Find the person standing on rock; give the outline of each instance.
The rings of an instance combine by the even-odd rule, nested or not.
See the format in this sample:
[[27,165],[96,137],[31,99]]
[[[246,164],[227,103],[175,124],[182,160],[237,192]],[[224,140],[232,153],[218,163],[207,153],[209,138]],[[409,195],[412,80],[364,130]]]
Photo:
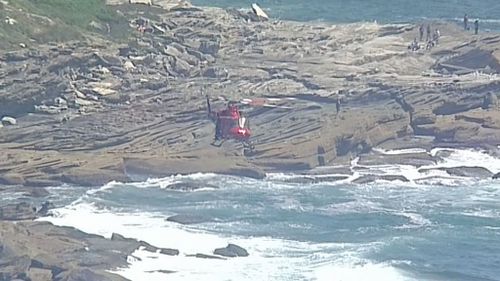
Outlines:
[[428,41],[432,40],[431,33],[431,26],[429,23],[427,26],[426,39],[426,41]]
[[341,97],[339,96],[337,96],[336,105],[336,115],[337,117],[340,112],[341,108]]
[[435,45],[438,45],[440,36],[440,32],[439,29],[435,29],[434,36],[433,34],[433,39],[435,43]]
[[419,41],[422,41],[423,40],[424,32],[424,24],[421,24],[419,27]]
[[468,26],[468,15],[466,14],[465,13],[463,21],[464,25],[464,30],[468,30],[469,29]]
[[474,26],[475,34],[476,35],[478,34],[479,26],[479,22],[477,18],[474,22]]

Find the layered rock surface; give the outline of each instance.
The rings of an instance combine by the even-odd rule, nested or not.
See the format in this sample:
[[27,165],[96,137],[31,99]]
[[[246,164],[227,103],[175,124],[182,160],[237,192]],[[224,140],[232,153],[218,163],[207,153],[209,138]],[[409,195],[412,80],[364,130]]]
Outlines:
[[[141,19],[152,27],[149,32],[132,31],[129,44],[71,42],[2,54],[0,113],[18,118],[17,124],[0,129],[0,167],[2,174],[14,175],[19,184],[33,179],[42,180],[48,185],[62,182],[97,186],[113,179],[127,181],[126,166],[134,173],[147,166],[154,176],[201,171],[262,177],[263,170],[302,170],[344,161],[377,145],[395,139],[411,142],[414,136],[430,136],[435,144],[459,144],[464,146],[493,145],[500,141],[500,116],[498,108],[499,78],[496,74],[497,34],[472,36],[449,24],[435,23],[443,35],[437,47],[412,53],[405,47],[417,31],[413,25],[382,26],[370,23],[343,25],[310,24],[276,21],[260,22],[248,21],[244,12],[211,8],[167,11],[147,6],[132,9],[128,6],[115,6],[130,19],[132,28]],[[214,126],[206,119],[205,93],[214,99],[221,95],[234,100],[263,97],[282,99],[276,103],[290,108],[256,108],[248,110],[257,150],[251,158],[243,156],[239,145],[228,142],[221,148],[211,147]],[[342,96],[341,112],[337,116],[335,105],[338,96]]]

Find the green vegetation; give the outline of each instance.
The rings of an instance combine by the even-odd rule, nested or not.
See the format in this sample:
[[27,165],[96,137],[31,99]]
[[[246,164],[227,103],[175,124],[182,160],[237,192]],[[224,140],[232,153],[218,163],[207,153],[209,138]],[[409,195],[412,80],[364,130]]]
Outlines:
[[[4,49],[16,46],[20,43],[30,44],[30,42],[59,42],[68,40],[81,39],[85,38],[88,34],[99,34],[117,40],[125,39],[129,34],[127,19],[123,16],[117,13],[112,7],[106,6],[104,0],[7,0],[8,4],[0,6],[0,18],[3,20],[0,23],[0,48]],[[6,23],[3,19],[10,18],[16,21],[14,24]]]
[[116,22],[120,21],[116,13],[112,11],[109,7],[105,6],[104,0],[22,0],[17,0],[12,2],[13,5],[30,12],[48,17],[54,19],[58,19],[71,26],[83,28],[87,28],[89,23],[93,21]]

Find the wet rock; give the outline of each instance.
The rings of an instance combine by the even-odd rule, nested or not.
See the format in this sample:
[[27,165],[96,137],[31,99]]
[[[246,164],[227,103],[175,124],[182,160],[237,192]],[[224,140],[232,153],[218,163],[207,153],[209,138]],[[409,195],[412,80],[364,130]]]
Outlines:
[[117,233],[112,233],[110,240],[117,242],[122,242],[128,245],[133,245],[133,248],[138,249],[136,248],[142,247],[147,251],[155,253],[160,252],[161,254],[170,255],[174,256],[179,254],[179,250],[175,249],[167,248],[159,248],[152,245],[144,241],[139,241],[135,239],[131,238],[127,238]]
[[9,204],[0,207],[0,220],[31,220],[37,217],[36,207],[30,204],[25,202]]
[[161,248],[160,251],[160,253],[166,255],[175,256],[179,255],[179,250],[175,249],[165,248]]
[[50,194],[45,188],[41,187],[25,187],[20,189],[22,191],[23,191],[26,196],[28,196],[38,198],[45,197],[49,195]]
[[258,179],[264,179],[266,175],[264,171],[258,168],[253,168],[251,167],[247,168],[241,167],[243,168],[232,168],[226,171],[222,171],[221,174],[233,175]]
[[359,184],[363,184],[372,183],[378,180],[393,181],[409,182],[409,180],[405,177],[401,175],[364,175],[352,181],[355,183]]
[[183,182],[179,182],[177,183],[171,184],[167,186],[167,189],[177,190],[184,191],[191,191],[203,188],[218,188],[218,187],[214,185],[210,185],[199,183]]
[[198,253],[194,255],[185,255],[188,257],[193,257],[207,259],[214,259],[225,260],[225,258],[217,256],[210,255]]
[[388,155],[378,154],[362,155],[358,163],[360,165],[372,166],[373,165],[409,165],[413,166],[418,167],[426,165],[432,165],[436,163],[436,159],[430,155],[426,153],[410,153],[406,154],[402,154]]
[[219,248],[214,250],[214,254],[217,255],[228,257],[245,257],[249,255],[247,251],[243,248],[234,244],[227,244],[229,245],[224,248]]
[[55,205],[52,203],[48,201],[47,201],[43,203],[42,204],[40,208],[37,212],[37,215],[40,216],[46,216],[48,213],[48,211],[55,208]]
[[316,179],[312,177],[295,177],[291,178],[288,178],[283,181],[289,183],[304,184],[309,184],[316,183]]
[[487,169],[483,167],[468,167],[463,166],[463,167],[440,168],[422,169],[418,170],[420,171],[418,172],[425,173],[433,170],[444,171],[450,175],[452,176],[467,177],[488,178],[492,177],[493,173]]
[[30,187],[49,187],[60,186],[62,183],[59,181],[50,179],[36,178],[32,178],[30,179],[26,179],[24,185]]
[[113,232],[110,239],[113,241],[127,241],[132,240],[134,239],[124,237],[123,235],[116,233]]
[[150,271],[144,271],[148,273],[152,273],[159,272],[157,273],[167,274],[176,273],[176,271],[168,270],[154,270]]
[[177,215],[171,216],[166,219],[168,221],[175,222],[181,224],[189,225],[190,224],[196,224],[211,221],[205,217],[196,215],[184,214],[179,214]]
[[498,173],[497,173],[491,177],[494,179],[500,179],[500,172]]
[[336,176],[326,176],[310,177],[306,176],[302,177],[295,177],[286,179],[283,181],[289,183],[304,184],[315,184],[323,182],[333,182],[347,179],[350,176],[343,175],[340,175]]

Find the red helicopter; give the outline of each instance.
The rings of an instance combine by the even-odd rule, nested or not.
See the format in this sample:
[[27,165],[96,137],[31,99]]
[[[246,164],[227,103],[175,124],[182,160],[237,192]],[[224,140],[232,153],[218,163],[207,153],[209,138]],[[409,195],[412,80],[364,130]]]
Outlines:
[[291,107],[273,104],[273,102],[281,102],[284,100],[296,100],[293,98],[265,98],[243,99],[237,102],[235,101],[229,101],[224,97],[219,97],[219,100],[227,102],[226,108],[216,111],[212,110],[209,97],[210,96],[206,95],[207,108],[208,112],[208,117],[216,124],[215,133],[215,139],[212,145],[219,147],[223,144],[225,140],[231,139],[242,143],[243,145],[245,155],[251,155],[254,151],[255,147],[250,140],[252,133],[250,127],[248,118],[245,117],[242,110],[240,110],[240,106],[262,107],[266,107],[286,109],[291,109]]
[[254,149],[254,145],[250,142],[251,132],[248,119],[244,117],[242,112],[236,102],[232,101],[229,101],[224,109],[217,111],[212,110],[209,98],[207,94],[206,98],[208,114],[209,118],[216,124],[215,133],[215,139],[212,145],[220,147],[225,140],[232,139],[241,142],[246,150],[252,151]]

